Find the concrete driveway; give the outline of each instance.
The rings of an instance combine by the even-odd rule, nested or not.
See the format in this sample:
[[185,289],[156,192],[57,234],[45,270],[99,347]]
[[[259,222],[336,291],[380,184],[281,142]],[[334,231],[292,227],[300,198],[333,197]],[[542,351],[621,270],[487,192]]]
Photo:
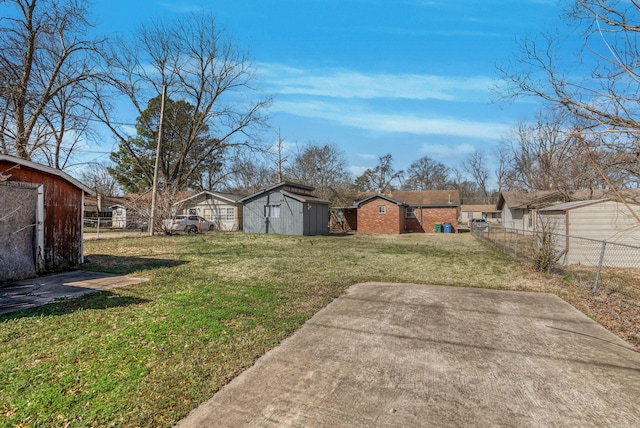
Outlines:
[[317,314],[292,336],[266,355],[179,423],[178,427],[414,427],[507,426],[522,427],[559,426],[602,427],[640,426],[640,355],[627,344],[554,295],[404,284],[357,284]]
[[94,272],[78,271],[67,272],[18,281],[0,283],[0,315],[20,310],[44,305],[65,298],[75,298],[92,292],[109,290],[115,288],[147,281],[149,278],[134,277]]

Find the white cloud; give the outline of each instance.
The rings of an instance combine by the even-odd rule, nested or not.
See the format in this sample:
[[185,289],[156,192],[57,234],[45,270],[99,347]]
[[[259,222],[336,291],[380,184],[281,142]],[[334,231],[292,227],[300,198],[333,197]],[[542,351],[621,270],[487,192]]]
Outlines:
[[483,122],[442,117],[424,117],[410,114],[384,113],[361,111],[353,106],[334,103],[311,101],[302,102],[276,101],[272,107],[272,111],[284,112],[303,117],[328,120],[343,125],[373,131],[409,133],[419,135],[446,135],[470,138],[493,139],[498,139],[505,135],[511,126],[503,123]]
[[358,153],[357,156],[365,160],[376,160],[378,156],[374,154],[362,153]]
[[287,95],[316,96],[351,99],[349,98],[372,99],[401,99],[424,100],[431,99],[447,101],[470,101],[470,98],[485,99],[494,80],[490,77],[478,76],[455,77],[421,74],[403,73],[399,74],[381,73],[367,74],[355,71],[338,71],[334,70],[323,73],[308,73],[303,70],[278,64],[261,64],[260,68],[272,91],[278,94]]

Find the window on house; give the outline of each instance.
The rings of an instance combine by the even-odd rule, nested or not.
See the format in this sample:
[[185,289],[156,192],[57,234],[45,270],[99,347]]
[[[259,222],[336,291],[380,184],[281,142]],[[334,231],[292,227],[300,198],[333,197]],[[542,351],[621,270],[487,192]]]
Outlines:
[[415,218],[416,216],[414,207],[407,207],[405,213],[405,217],[408,218]]
[[265,205],[265,209],[264,214],[265,212],[265,217],[270,218],[279,218],[280,216],[280,205]]
[[467,215],[468,219],[472,219],[473,217],[473,212],[468,212]]
[[386,214],[386,206],[382,205],[383,206],[378,206],[378,214]]
[[234,221],[235,219],[235,208],[231,207],[221,207],[219,217],[220,215],[220,220],[225,221]]

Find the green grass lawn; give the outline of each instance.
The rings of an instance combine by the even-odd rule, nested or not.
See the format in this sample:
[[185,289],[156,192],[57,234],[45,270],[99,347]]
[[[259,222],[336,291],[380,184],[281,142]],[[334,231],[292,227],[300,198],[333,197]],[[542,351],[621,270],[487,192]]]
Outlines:
[[189,235],[110,239],[85,242],[85,252],[90,261],[82,269],[150,277],[150,282],[5,315],[0,317],[0,426],[171,426],[266,352],[271,349],[352,284],[370,281],[404,282],[497,288],[517,288],[521,270],[513,260],[467,234],[302,237],[211,233],[194,236]]

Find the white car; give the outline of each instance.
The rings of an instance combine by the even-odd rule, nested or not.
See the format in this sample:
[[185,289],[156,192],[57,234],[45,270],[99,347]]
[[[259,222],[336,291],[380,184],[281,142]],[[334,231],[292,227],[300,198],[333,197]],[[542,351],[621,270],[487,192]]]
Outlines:
[[165,229],[170,232],[180,231],[184,231],[188,233],[195,232],[203,232],[213,230],[214,226],[213,222],[207,220],[200,216],[194,215],[177,215],[174,219],[164,220]]

